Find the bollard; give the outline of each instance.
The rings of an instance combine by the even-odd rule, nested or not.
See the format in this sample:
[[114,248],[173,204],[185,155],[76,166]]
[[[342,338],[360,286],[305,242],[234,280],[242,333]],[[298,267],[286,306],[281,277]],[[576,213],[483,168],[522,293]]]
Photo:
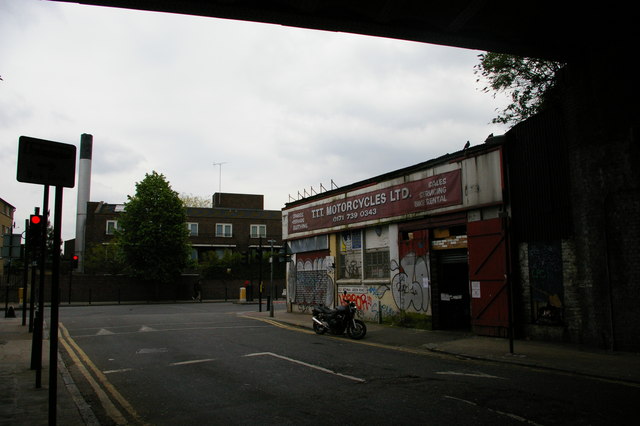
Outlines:
[[246,289],[245,287],[241,287],[240,289],[240,293],[239,302],[242,303],[246,303]]

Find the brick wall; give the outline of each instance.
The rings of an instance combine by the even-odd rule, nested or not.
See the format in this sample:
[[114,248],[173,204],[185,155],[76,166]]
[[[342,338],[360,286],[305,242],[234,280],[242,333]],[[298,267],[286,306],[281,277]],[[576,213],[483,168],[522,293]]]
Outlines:
[[597,345],[609,349],[640,350],[640,328],[636,327],[640,320],[640,292],[638,288],[640,277],[639,245],[640,241],[640,147],[638,136],[640,115],[633,67],[628,56],[607,56],[607,52],[594,52],[593,56],[568,66],[562,81],[562,101],[569,146],[570,178],[576,258],[575,285],[572,290],[576,305],[571,307],[573,317],[568,327],[572,341]]

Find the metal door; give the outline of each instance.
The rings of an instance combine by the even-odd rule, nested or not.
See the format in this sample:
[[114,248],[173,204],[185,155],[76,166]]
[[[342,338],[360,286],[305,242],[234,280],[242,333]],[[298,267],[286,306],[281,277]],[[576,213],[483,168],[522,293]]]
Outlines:
[[472,328],[475,334],[507,337],[509,328],[509,297],[507,259],[507,237],[503,218],[497,218],[481,221],[469,222],[467,227],[469,259],[469,273],[471,300],[471,322]]

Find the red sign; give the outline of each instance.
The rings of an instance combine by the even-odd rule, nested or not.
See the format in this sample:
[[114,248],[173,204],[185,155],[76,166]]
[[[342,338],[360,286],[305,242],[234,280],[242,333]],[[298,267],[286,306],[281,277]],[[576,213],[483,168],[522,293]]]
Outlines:
[[340,199],[332,199],[324,204],[289,212],[288,223],[288,231],[290,235],[310,231],[372,220],[376,220],[441,208],[462,203],[461,174],[460,169],[419,180],[397,185],[387,188],[347,197]]

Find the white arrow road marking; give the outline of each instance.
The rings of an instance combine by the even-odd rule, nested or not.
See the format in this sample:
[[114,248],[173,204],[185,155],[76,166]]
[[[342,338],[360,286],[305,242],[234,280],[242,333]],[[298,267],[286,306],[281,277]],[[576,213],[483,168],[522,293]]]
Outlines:
[[138,331],[139,332],[151,332],[156,331],[155,329],[150,327],[146,326],[143,325]]
[[110,335],[114,334],[113,332],[103,328],[96,333],[96,335]]
[[366,380],[357,377],[346,375],[315,365],[311,364],[298,360],[273,353],[269,352],[263,352],[261,353],[255,353],[244,355],[244,357],[265,356],[269,356],[277,358],[308,367],[314,369],[337,376],[345,378],[357,382],[364,383]]
[[445,371],[441,372],[437,372],[434,374],[445,375],[455,375],[460,376],[475,377],[482,378],[499,379],[506,380],[504,378],[483,373],[469,373],[450,371]]

